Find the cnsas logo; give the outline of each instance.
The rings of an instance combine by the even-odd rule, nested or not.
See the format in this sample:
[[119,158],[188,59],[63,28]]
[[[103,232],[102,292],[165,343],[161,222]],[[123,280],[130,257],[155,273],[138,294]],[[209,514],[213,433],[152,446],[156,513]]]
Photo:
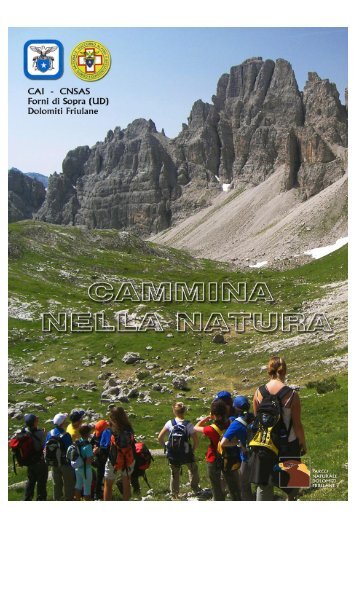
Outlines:
[[109,51],[104,44],[97,41],[87,40],[76,45],[72,51],[70,57],[70,63],[72,70],[77,77],[83,80],[90,82],[96,81],[103,78],[109,71],[111,64],[111,56]]
[[42,40],[30,40],[25,43],[24,48],[24,72],[26,76],[31,79],[58,79],[63,75],[64,61],[64,52],[62,43],[54,39],[44,39]]

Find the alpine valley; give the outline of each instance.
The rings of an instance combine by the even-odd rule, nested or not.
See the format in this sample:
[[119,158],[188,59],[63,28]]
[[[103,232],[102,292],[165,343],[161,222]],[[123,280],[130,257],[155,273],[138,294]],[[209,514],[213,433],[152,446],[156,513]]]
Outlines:
[[[311,487],[302,491],[301,500],[346,500],[348,496],[348,454],[347,453],[347,103],[342,104],[335,84],[310,72],[303,90],[300,91],[291,65],[285,59],[265,60],[252,57],[220,77],[211,103],[195,100],[187,122],[175,139],[168,138],[151,120],[137,119],[124,128],[110,130],[102,142],[69,150],[62,163],[62,172],[46,176],[9,170],[9,437],[23,424],[25,413],[32,412],[39,416],[41,428],[50,429],[55,413],[84,409],[86,422],[106,417],[110,404],[124,405],[138,441],[144,441],[156,457],[148,473],[150,490],[143,483],[140,500],[169,500],[169,468],[156,437],[171,414],[174,401],[186,402],[188,419],[194,423],[209,411],[211,401],[218,390],[226,389],[251,399],[257,387],[267,381],[266,364],[271,354],[285,357],[288,367],[287,383],[300,389],[302,416],[311,461]],[[15,475],[9,457],[9,500],[22,499],[26,468],[19,468]],[[276,328],[273,320],[289,316],[292,323],[298,315],[310,323],[314,316],[324,316],[328,328],[303,327],[299,317],[292,329]],[[43,328],[42,316],[51,312],[54,322],[76,315],[83,329]],[[209,483],[205,462],[206,443],[203,437],[196,453],[201,487],[208,493]],[[109,324],[125,323],[126,329],[91,329],[91,317],[102,312]],[[201,321],[210,328],[177,329],[177,313],[189,316],[187,322]],[[181,500],[196,500],[182,471]],[[163,330],[148,327],[148,315],[155,314]],[[235,329],[230,315],[245,321],[245,328]],[[279,488],[275,492],[277,500],[285,497]],[[52,483],[48,483],[48,499],[52,499]]]

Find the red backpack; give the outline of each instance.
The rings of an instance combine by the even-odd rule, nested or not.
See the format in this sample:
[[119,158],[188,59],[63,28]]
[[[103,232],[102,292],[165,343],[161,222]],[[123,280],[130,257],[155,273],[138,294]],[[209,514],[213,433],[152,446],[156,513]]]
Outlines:
[[41,457],[42,452],[36,451],[33,438],[34,436],[30,433],[26,431],[21,431],[17,433],[10,439],[9,444],[11,450],[13,454],[13,464],[15,475],[16,473],[16,460],[19,466],[29,466],[33,464],[38,461]]
[[138,482],[139,477],[143,477],[149,489],[152,489],[146,475],[146,470],[149,469],[151,464],[154,459],[149,449],[144,443],[140,442],[135,442],[135,464],[131,479],[132,486],[135,492],[140,493],[139,480]]
[[153,462],[153,457],[147,446],[141,442],[135,442],[135,469],[140,472],[144,472],[150,467],[152,460]]
[[111,443],[109,455],[109,458],[115,469],[120,471],[127,470],[133,464],[135,455],[135,443],[134,436],[132,431],[122,431],[111,435]]

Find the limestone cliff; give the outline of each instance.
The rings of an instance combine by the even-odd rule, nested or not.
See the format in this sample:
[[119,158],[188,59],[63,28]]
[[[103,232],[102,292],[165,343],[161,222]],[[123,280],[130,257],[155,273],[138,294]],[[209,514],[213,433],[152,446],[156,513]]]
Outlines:
[[258,185],[282,167],[281,191],[297,188],[302,201],[318,193],[339,179],[346,172],[347,132],[347,109],[341,102],[335,85],[310,72],[303,93],[299,90],[292,67],[285,59],[267,60],[257,57],[245,61],[220,77],[212,103],[195,101],[187,122],[175,139],[168,139],[163,132],[158,133],[152,120],[137,119],[125,129],[117,127],[93,147],[80,147],[69,152],[63,162],[63,173],[50,176],[46,200],[37,215],[38,219],[63,224],[86,225],[91,228],[113,228],[130,230],[144,236],[167,229],[180,219],[196,212],[221,190],[221,183],[231,183],[234,188]]

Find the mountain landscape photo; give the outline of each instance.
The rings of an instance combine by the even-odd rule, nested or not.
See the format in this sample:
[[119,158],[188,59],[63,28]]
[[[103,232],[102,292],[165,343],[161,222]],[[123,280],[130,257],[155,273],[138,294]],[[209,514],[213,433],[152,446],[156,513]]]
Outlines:
[[[347,234],[347,150],[348,138],[347,105],[342,105],[335,85],[310,72],[304,90],[299,91],[292,65],[284,60],[264,60],[260,57],[247,60],[220,77],[211,104],[198,100],[194,102],[188,119],[177,138],[169,139],[151,120],[137,119],[123,129],[117,127],[108,132],[103,142],[70,150],[62,162],[62,173],[50,175],[46,195],[33,206],[29,190],[23,190],[23,198],[29,198],[27,216],[32,208],[34,218],[54,224],[85,226],[90,228],[127,230],[143,238],[153,237],[154,241],[189,250],[197,256],[233,261],[241,266],[266,260],[273,265],[284,258],[291,259],[309,249],[333,243]],[[11,221],[16,207],[21,215],[21,196],[16,188],[18,181],[10,173]],[[223,232],[229,233],[220,249],[211,243]]]
[[[101,142],[67,150],[60,173],[45,174],[9,169],[9,435],[21,424],[27,411],[37,412],[46,428],[56,412],[81,408],[92,423],[105,415],[111,403],[123,404],[138,436],[157,455],[149,477],[152,487],[142,495],[142,500],[168,500],[168,468],[156,439],[176,400],[186,401],[189,419],[194,422],[207,413],[211,401],[220,388],[251,397],[265,378],[265,366],[271,354],[284,355],[288,364],[288,383],[299,387],[311,465],[330,474],[333,486],[314,485],[302,494],[302,500],[347,500],[348,491],[347,434],[347,351],[348,93],[342,103],[336,84],[309,71],[304,87],[300,90],[292,65],[287,60],[252,57],[220,76],[210,103],[196,99],[178,136],[170,138],[151,119],[137,118],[123,129],[114,123]],[[88,298],[88,287],[95,282],[109,282],[116,288],[123,280],[139,288],[144,280],[158,285],[163,282],[244,282],[253,290],[256,282],[266,282],[274,298],[269,303],[213,301],[109,301],[103,305]],[[204,331],[177,332],[175,312],[202,312],[205,323],[215,311],[223,317],[232,310],[242,312],[259,312],[261,324],[268,324],[270,312],[326,315],[330,329],[258,330],[251,325],[243,332],[238,332],[219,317],[215,327]],[[83,333],[41,331],[42,312],[103,312],[110,323],[120,314],[133,326],[140,323],[147,312],[156,312],[165,325],[164,330]],[[13,475],[9,458],[9,499],[21,499],[25,472],[22,468]],[[209,487],[204,460],[205,442],[201,441],[198,454],[202,487]],[[183,499],[191,499],[190,488],[185,484]],[[340,421],[332,429],[332,420],[339,411]]]

